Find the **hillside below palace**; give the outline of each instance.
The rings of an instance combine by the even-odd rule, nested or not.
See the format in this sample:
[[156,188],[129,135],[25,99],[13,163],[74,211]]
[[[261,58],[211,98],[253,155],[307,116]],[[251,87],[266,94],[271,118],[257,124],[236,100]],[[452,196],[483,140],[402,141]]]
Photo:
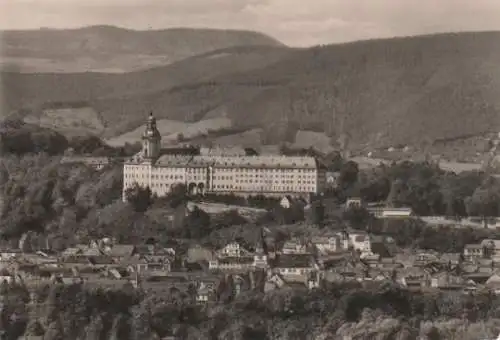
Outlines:
[[155,117],[151,114],[148,119],[145,130],[142,136],[142,150],[124,163],[123,180],[123,197],[124,201],[126,190],[136,184],[142,187],[149,187],[154,195],[165,196],[176,184],[183,183],[191,194],[203,194],[207,193],[224,194],[232,194],[243,196],[260,195],[278,197],[287,196],[308,198],[312,194],[317,194],[321,192],[325,181],[325,172],[321,169],[314,157],[282,156],[283,155],[261,156],[231,155],[190,153],[180,154],[171,154],[161,147],[161,136],[157,128]]

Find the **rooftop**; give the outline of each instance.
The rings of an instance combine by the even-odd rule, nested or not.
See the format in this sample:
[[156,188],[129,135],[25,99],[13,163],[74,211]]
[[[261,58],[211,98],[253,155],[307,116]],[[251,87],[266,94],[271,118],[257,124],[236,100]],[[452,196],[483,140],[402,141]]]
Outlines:
[[[231,156],[209,155],[196,155],[192,156],[184,155],[163,155],[157,160],[156,165],[160,167],[207,167],[209,166],[222,168],[226,167],[233,168],[280,168],[317,169],[316,161],[314,157],[284,156]],[[140,163],[142,160],[139,154],[130,159],[128,164]]]
[[312,267],[313,263],[313,257],[309,254],[286,254],[278,256],[276,259],[274,266],[278,268],[308,268]]
[[219,259],[218,262],[222,264],[248,264],[252,263],[254,259],[253,258],[252,256],[244,256],[240,257],[227,257]]
[[83,156],[65,156],[61,158],[61,163],[73,163],[80,162],[88,164],[105,164],[109,163],[109,159],[107,157],[103,157]]

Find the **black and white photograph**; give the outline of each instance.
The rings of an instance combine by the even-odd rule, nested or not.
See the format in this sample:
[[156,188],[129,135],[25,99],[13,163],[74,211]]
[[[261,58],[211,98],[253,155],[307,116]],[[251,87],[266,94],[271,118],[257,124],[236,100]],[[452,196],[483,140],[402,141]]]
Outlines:
[[0,340],[500,340],[500,0],[0,0]]

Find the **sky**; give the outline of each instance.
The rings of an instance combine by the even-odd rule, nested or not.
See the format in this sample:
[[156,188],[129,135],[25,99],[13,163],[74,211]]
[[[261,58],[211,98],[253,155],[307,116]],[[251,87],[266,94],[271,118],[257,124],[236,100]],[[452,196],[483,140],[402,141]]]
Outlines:
[[259,31],[270,35],[290,46],[307,46],[367,39],[456,31],[471,31],[500,30],[500,0],[0,0],[0,29],[37,29],[41,27],[60,28],[73,28],[92,25],[111,25],[134,29],[162,29],[172,27],[200,27],[230,29],[245,29]]

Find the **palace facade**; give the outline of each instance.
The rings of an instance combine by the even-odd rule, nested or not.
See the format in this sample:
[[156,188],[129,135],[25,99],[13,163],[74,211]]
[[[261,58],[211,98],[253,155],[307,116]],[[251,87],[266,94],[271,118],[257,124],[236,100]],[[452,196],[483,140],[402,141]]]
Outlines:
[[150,188],[152,192],[160,196],[167,194],[175,185],[180,183],[185,184],[190,193],[210,193],[244,195],[260,195],[280,197],[287,195],[294,197],[300,196],[307,199],[310,195],[321,192],[325,182],[325,172],[321,170],[314,157],[263,156],[222,155],[217,153],[205,155],[195,154],[167,154],[161,150],[161,137],[156,125],[156,119],[150,114],[142,140],[142,151],[124,163],[123,197],[125,201],[125,191],[135,184]]

